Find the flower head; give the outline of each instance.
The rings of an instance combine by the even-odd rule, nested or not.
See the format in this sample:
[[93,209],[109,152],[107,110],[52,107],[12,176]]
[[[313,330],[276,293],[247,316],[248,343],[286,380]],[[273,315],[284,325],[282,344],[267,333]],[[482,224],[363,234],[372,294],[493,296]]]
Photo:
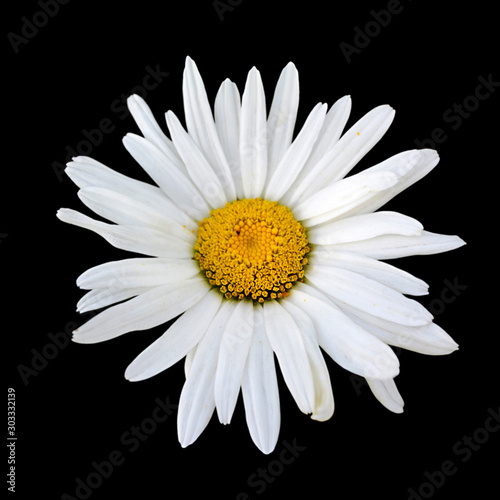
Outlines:
[[241,389],[250,433],[255,444],[266,454],[274,449],[280,428],[280,409],[275,356],[285,381],[300,410],[317,420],[328,420],[334,412],[334,401],[327,367],[320,347],[340,366],[366,379],[374,395],[390,410],[401,413],[404,404],[394,382],[400,365],[390,345],[432,355],[448,354],[458,347],[448,334],[432,322],[432,315],[417,301],[407,297],[427,294],[427,285],[419,279],[383,261],[404,256],[445,252],[465,244],[460,238],[426,232],[417,220],[395,212],[378,211],[386,202],[431,171],[440,159],[434,150],[404,151],[356,175],[346,175],[383,135],[395,116],[390,105],[376,107],[343,133],[350,111],[350,96],[343,97],[329,109],[322,103],[315,106],[294,138],[299,95],[297,70],[291,62],[282,71],[268,112],[260,73],[254,68],[249,72],[242,98],[235,84],[226,79],[218,90],[213,113],[200,75],[194,62],[187,57],[183,86],[186,131],[172,111],[165,114],[170,138],[165,135],[144,101],[134,94],[127,104],[143,135],[126,134],[123,145],[150,176],[154,185],[128,178],[88,157],[75,157],[65,171],[78,186],[80,199],[92,210],[112,223],[98,221],[68,208],[58,211],[59,219],[97,232],[114,246],[143,256],[96,265],[78,277],[77,285],[90,291],[77,304],[80,312],[108,307],[73,333],[74,342],[97,343],[132,331],[152,328],[179,316],[170,328],[130,364],[124,376],[133,382],[151,377],[185,358],[186,381],[179,402],[178,429],[181,446],[191,445],[207,425],[215,409],[221,422],[229,424]]

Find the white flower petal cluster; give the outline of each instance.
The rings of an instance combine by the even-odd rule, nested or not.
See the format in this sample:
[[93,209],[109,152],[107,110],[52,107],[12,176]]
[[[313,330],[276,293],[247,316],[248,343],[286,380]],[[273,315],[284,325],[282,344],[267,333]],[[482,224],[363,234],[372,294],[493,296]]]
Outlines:
[[[181,394],[178,415],[178,433],[182,447],[196,441],[216,409],[220,422],[229,424],[241,389],[251,438],[262,452],[270,453],[276,445],[280,426],[280,408],[275,359],[300,410],[321,421],[331,418],[335,407],[330,380],[322,350],[344,369],[365,378],[377,399],[391,411],[401,412],[404,404],[394,382],[400,364],[390,345],[430,355],[449,354],[459,346],[434,322],[431,314],[418,302],[407,297],[427,294],[426,283],[384,261],[401,257],[446,252],[465,244],[459,237],[428,233],[416,219],[378,208],[431,171],[440,160],[434,150],[410,150],[398,154],[353,176],[348,173],[382,137],[394,119],[394,110],[385,104],[372,110],[344,132],[351,108],[350,96],[342,97],[330,108],[320,103],[312,109],[300,131],[294,136],[299,99],[298,72],[291,62],[282,71],[267,114],[266,98],[260,74],[254,67],[249,73],[241,98],[235,83],[225,79],[216,96],[213,112],[195,62],[187,57],[183,85],[186,131],[171,110],[165,114],[170,138],[165,135],[145,102],[134,94],[127,104],[143,136],[128,133],[123,141],[128,152],[151,177],[153,184],[131,179],[90,158],[76,157],[65,171],[80,189],[78,195],[86,206],[110,223],[96,220],[68,208],[57,213],[62,221],[92,230],[114,246],[143,256],[105,263],[88,270],[78,278],[77,285],[88,292],[77,305],[80,312],[108,307],[74,332],[74,342],[93,343],[112,339],[128,332],[153,328],[181,315],[170,328],[131,363],[124,376],[133,382],[151,377],[185,358],[186,381]],[[286,298],[261,302],[228,299],[208,282],[194,256],[199,221],[211,216],[210,212],[236,200],[257,198],[275,201],[289,208],[295,219],[305,227],[311,248],[303,282],[296,283]]]

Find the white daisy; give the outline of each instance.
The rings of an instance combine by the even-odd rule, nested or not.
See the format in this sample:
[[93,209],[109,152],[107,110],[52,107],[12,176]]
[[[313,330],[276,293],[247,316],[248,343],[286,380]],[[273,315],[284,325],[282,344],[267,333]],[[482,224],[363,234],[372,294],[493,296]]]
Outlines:
[[426,295],[428,287],[423,281],[380,260],[449,251],[465,244],[459,237],[427,233],[417,220],[395,212],[375,210],[428,173],[439,161],[435,150],[408,150],[353,176],[345,176],[385,133],[394,118],[394,110],[385,104],[370,111],[342,135],[352,105],[347,95],[330,107],[320,103],[311,111],[298,135],[293,139],[299,96],[298,72],[292,62],[285,67],[277,84],[268,115],[260,73],[254,67],[249,73],[241,99],[236,85],[226,79],[218,90],[213,115],[201,77],[194,62],[187,57],[183,85],[186,131],[172,111],[165,115],[171,139],[164,134],[144,101],[134,94],[127,104],[143,135],[127,134],[123,144],[156,185],[128,178],[90,158],[76,157],[65,171],[80,189],[79,196],[85,205],[112,224],[96,220],[68,208],[58,211],[60,220],[95,231],[115,247],[146,256],[105,263],[82,273],[76,284],[89,291],[78,303],[80,313],[109,306],[74,332],[74,342],[98,343],[132,331],[148,329],[180,316],[167,331],[130,364],[124,376],[131,381],[143,380],[163,371],[185,357],[186,382],[181,393],[178,412],[178,435],[182,447],[193,443],[205,428],[216,408],[220,422],[229,424],[241,389],[251,438],[264,454],[274,450],[280,426],[280,408],[274,356],[276,355],[283,377],[300,410],[320,422],[333,416],[334,404],[330,380],[321,349],[346,370],[365,378],[377,399],[393,412],[401,412],[404,404],[394,382],[400,365],[390,345],[432,355],[448,354],[458,347],[448,334],[432,322],[432,315],[418,302],[404,295]]

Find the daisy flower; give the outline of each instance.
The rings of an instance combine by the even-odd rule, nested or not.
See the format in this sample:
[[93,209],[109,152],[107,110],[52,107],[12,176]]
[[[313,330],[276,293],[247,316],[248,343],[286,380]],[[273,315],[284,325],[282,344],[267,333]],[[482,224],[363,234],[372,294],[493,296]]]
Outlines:
[[197,440],[216,410],[220,423],[229,424],[241,389],[250,436],[261,451],[269,454],[277,443],[281,418],[275,358],[298,408],[319,422],[331,418],[335,404],[323,351],[346,370],[365,378],[375,397],[392,412],[403,412],[403,402],[394,381],[400,367],[391,345],[430,355],[448,354],[458,347],[449,335],[433,322],[433,316],[417,301],[406,296],[424,296],[429,288],[423,281],[383,261],[413,255],[425,255],[452,250],[465,244],[459,237],[427,232],[417,220],[393,211],[377,211],[392,198],[430,172],[440,159],[435,151],[426,149],[405,151],[354,175],[346,175],[382,137],[394,119],[394,110],[387,104],[374,108],[343,133],[351,108],[350,96],[341,97],[331,108],[319,102],[311,111],[300,131],[293,137],[299,98],[298,70],[291,62],[282,70],[267,114],[266,99],[260,74],[256,68],[250,69],[241,98],[235,83],[225,79],[216,95],[213,113],[197,65],[188,56],[182,80],[186,130],[171,110],[165,114],[170,138],[161,129],[144,100],[135,94],[128,99],[128,107],[143,135],[127,134],[123,140],[126,149],[154,181],[150,184],[127,177],[88,157],[75,157],[64,170],[80,189],[78,195],[85,205],[111,224],[69,209],[58,210],[60,220],[94,231],[114,246],[140,255],[102,264],[85,271],[77,280],[78,287],[90,291],[77,303],[80,313],[107,307],[73,333],[75,343],[98,343],[130,332],[152,328],[177,318],[164,334],[140,354],[127,368],[124,376],[130,381],[146,380],[185,358],[186,380],[180,396],[178,412],[178,437],[183,448]]

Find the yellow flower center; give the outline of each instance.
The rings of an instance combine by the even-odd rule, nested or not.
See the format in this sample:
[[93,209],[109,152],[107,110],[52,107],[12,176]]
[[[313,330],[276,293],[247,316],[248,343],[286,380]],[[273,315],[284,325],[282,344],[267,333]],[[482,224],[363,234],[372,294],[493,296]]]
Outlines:
[[306,253],[310,250],[304,228],[293,216],[288,208],[277,203],[258,198],[240,200],[227,204],[222,208],[211,211],[210,216],[201,222],[195,247],[195,257],[211,285],[218,287],[227,299],[233,298],[240,299],[249,298],[259,302],[287,296],[294,282],[304,278],[304,267],[307,263]]

